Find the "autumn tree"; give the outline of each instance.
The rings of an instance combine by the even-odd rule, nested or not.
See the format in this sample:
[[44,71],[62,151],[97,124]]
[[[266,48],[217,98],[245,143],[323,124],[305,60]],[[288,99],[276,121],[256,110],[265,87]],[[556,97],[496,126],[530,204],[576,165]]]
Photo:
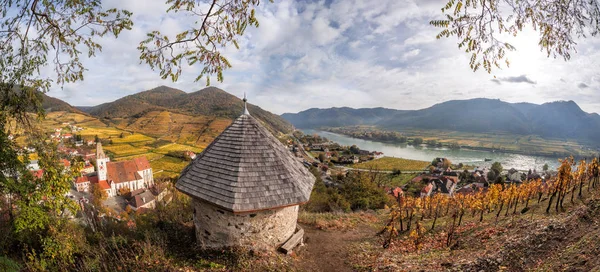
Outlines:
[[502,39],[502,35],[518,36],[528,25],[540,34],[538,44],[548,57],[561,57],[565,60],[570,59],[572,53],[576,51],[577,39],[597,35],[600,29],[600,7],[597,1],[578,0],[572,1],[559,1],[551,0],[529,1],[507,0],[449,0],[441,10],[445,18],[437,20],[432,20],[429,24],[442,29],[437,36],[438,39],[443,38],[454,37],[458,38],[458,48],[470,55],[469,67],[474,71],[482,68],[489,73],[495,68],[500,68],[505,65],[508,67],[510,63],[505,53],[516,50],[514,46]]
[[106,191],[100,187],[99,183],[95,183],[90,186],[90,193],[92,197],[91,201],[94,206],[98,209],[99,209],[103,206],[102,202],[107,199],[108,196]]
[[500,162],[494,162],[491,167],[491,170],[495,171],[498,174],[502,173],[503,169],[503,167]]

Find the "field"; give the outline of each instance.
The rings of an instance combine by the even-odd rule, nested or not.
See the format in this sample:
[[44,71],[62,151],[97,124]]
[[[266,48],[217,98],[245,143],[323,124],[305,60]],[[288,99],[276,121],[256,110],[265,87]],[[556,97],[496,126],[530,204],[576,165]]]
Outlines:
[[431,163],[429,162],[421,161],[390,157],[385,157],[373,160],[366,162],[354,164],[350,167],[358,169],[380,170],[384,170],[391,171],[395,170],[408,171],[420,171],[426,168]]
[[170,177],[174,177],[178,176],[183,169],[190,163],[187,161],[172,157],[168,156],[163,156],[162,158],[155,160],[150,163],[154,172],[162,170],[163,171],[162,175],[165,175]]
[[143,133],[151,137],[184,145],[204,148],[230,124],[231,120],[219,117],[199,116],[193,116],[165,111],[151,111],[138,118],[132,119],[122,119],[124,118],[111,119],[111,123],[116,127],[123,130]]
[[167,154],[168,152],[175,151],[192,151],[196,153],[200,153],[203,149],[201,148],[190,146],[173,143],[170,144],[164,145],[160,147],[153,150],[156,153],[163,154]]
[[[46,118],[39,123],[40,128],[47,133],[53,132],[55,128],[63,128],[63,133],[79,134],[86,140],[93,140],[96,136],[105,141],[103,148],[112,156],[112,160],[117,161],[129,160],[136,157],[145,156],[150,162],[156,178],[165,177],[176,177],[189,162],[179,158],[168,156],[169,152],[188,151],[199,153],[209,144],[230,124],[231,120],[218,117],[192,116],[164,111],[154,111],[134,120],[124,119],[111,119],[108,125],[93,117],[81,114],[60,112],[52,112],[47,114]],[[83,130],[72,133],[64,123],[69,123],[83,128]],[[18,142],[25,144],[24,137],[17,137]]]

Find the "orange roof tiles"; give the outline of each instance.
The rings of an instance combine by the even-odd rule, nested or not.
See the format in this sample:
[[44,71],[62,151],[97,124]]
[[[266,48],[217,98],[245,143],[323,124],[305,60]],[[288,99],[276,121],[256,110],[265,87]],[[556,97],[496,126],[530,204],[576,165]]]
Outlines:
[[77,177],[77,178],[75,182],[76,183],[83,183],[88,182],[90,181],[88,177],[86,176],[80,176],[82,177]]
[[99,183],[98,183],[101,188],[106,190],[111,188],[109,184],[108,185],[107,181],[99,181]]
[[65,159],[61,159],[61,161],[65,167],[70,167],[71,165],[70,161],[69,161]]
[[30,171],[33,176],[38,179],[39,179],[43,176],[44,170],[42,169],[38,169],[40,170],[34,170]]
[[119,183],[133,181],[142,179],[138,172],[143,170],[150,169],[150,165],[148,161],[145,157],[141,157],[131,160],[127,161],[115,162],[107,162],[107,178],[115,183]]

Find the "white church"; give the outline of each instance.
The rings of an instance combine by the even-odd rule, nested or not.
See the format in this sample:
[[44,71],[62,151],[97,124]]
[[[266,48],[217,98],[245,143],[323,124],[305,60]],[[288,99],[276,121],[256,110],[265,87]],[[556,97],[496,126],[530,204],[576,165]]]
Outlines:
[[107,192],[108,197],[113,197],[118,195],[120,189],[125,188],[129,189],[129,191],[133,191],[150,187],[154,185],[152,169],[146,157],[142,156],[131,160],[116,162],[111,162],[109,157],[107,157],[103,151],[101,143],[98,143],[96,153],[97,176],[77,178],[76,185],[78,191],[88,191],[90,183],[98,183],[100,187]]

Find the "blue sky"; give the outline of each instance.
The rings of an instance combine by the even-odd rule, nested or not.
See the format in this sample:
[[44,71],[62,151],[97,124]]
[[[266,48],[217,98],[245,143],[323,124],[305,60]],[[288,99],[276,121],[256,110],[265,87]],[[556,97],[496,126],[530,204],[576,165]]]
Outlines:
[[[537,46],[537,34],[528,28],[516,38],[507,38],[518,50],[508,54],[512,66],[489,74],[483,71],[473,72],[468,67],[468,55],[458,49],[456,39],[435,40],[435,36],[439,30],[427,24],[430,20],[441,16],[440,9],[446,1],[420,0],[381,0],[283,1],[275,0],[275,4],[262,1],[257,11],[260,27],[256,29],[249,29],[241,40],[239,51],[232,46],[224,51],[234,67],[225,72],[225,81],[218,84],[213,77],[212,84],[240,97],[246,92],[250,102],[275,113],[295,112],[314,107],[384,107],[400,109],[420,109],[446,100],[484,97],[501,99],[505,101],[541,103],[559,100],[575,100],[586,112],[600,112],[600,38],[590,38],[578,41],[577,51],[567,63],[561,59],[548,58]],[[102,2],[106,8],[117,7],[133,11],[134,28],[117,38],[102,38],[103,51],[96,58],[84,60],[87,69],[84,81],[55,87],[48,94],[79,106],[88,106],[100,104],[161,85],[176,87],[188,93],[204,88],[205,82],[192,82],[202,67],[187,67],[177,82],[161,80],[157,72],[139,63],[139,53],[136,48],[147,32],[157,29],[170,34],[180,32],[191,18],[165,12],[167,7],[160,1],[129,0],[125,1],[111,0]],[[43,73],[51,73],[46,68]]]

